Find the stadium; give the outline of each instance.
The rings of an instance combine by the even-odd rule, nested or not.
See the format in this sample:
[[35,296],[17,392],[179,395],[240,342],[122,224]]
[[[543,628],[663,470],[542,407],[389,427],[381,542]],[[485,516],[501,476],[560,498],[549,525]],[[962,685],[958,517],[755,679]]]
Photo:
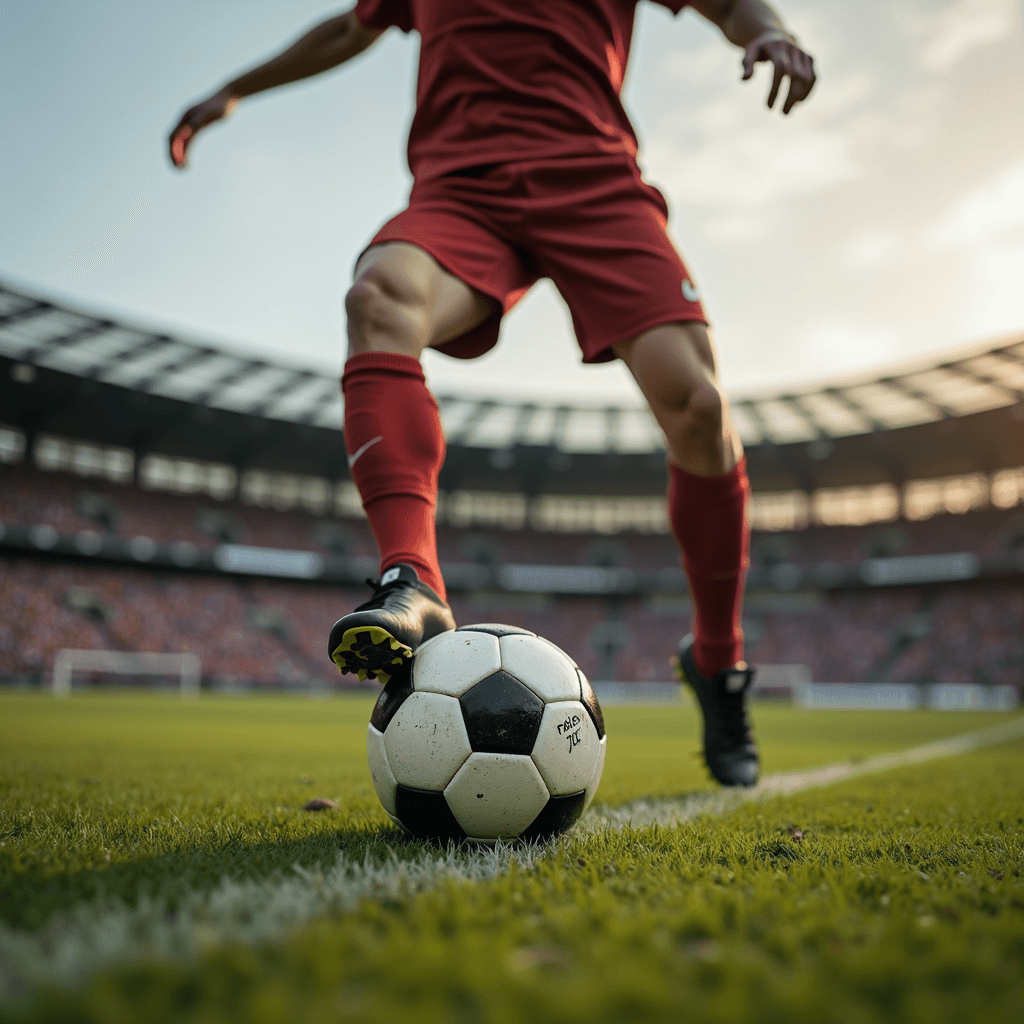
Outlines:
[[173,4],[0,4],[0,610],[0,1024],[677,1024],[986,1024],[1024,1018],[1024,185],[1021,8],[1010,0],[780,0],[778,12],[761,0],[363,0],[341,13],[312,0]]
[[[3,486],[0,496],[4,592],[19,614],[3,626],[0,671],[7,682],[47,686],[63,648],[197,655],[203,688],[338,688],[347,684],[325,657],[324,642],[334,618],[358,602],[362,580],[376,574],[373,543],[345,462],[338,381],[304,368],[255,360],[0,285],[0,332]],[[1024,676],[1024,336],[949,353],[945,359],[798,392],[742,397],[734,405],[752,480],[752,560],[744,625],[752,662],[767,666],[760,685],[765,692],[788,693],[801,682],[967,686],[946,696],[970,706],[1013,706]],[[504,621],[542,632],[575,656],[598,684],[662,684],[671,678],[668,661],[690,617],[685,578],[666,522],[664,453],[656,425],[644,409],[512,403],[444,393],[438,397],[449,441],[438,518],[442,563],[459,621]],[[881,699],[913,701],[911,693],[888,689]]]

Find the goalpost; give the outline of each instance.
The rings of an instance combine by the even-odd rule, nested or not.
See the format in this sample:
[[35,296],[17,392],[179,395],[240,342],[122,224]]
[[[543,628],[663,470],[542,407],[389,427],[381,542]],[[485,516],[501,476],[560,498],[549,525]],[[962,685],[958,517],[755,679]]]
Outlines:
[[126,675],[177,675],[180,679],[180,693],[183,698],[198,696],[200,681],[200,657],[193,653],[164,653],[63,649],[56,654],[53,671],[52,688],[54,697],[66,697],[70,695],[74,671],[97,671]]

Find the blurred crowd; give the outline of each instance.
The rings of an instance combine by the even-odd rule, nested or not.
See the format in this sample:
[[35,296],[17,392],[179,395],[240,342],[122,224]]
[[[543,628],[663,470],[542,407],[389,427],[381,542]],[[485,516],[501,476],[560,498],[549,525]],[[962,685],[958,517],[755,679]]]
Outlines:
[[[55,562],[9,553],[0,558],[0,678],[47,682],[56,652],[63,648],[195,652],[201,657],[204,680],[214,686],[342,684],[326,656],[326,639],[333,621],[366,598],[365,589]],[[870,590],[748,595],[745,627],[749,660],[756,664],[805,664],[816,681],[971,682],[1024,686],[1024,590],[1017,581]],[[17,467],[0,467],[0,524],[49,524],[65,534],[88,529],[210,547],[222,541],[373,556],[375,548],[364,520],[321,517],[297,510],[282,512],[197,496],[182,496]],[[547,636],[572,654],[591,678],[639,681],[670,679],[668,660],[692,619],[686,596],[635,598],[574,597],[486,592],[453,595],[452,603],[460,623],[497,621],[520,625]],[[866,557],[963,551],[983,553],[1022,547],[1024,528],[1018,511],[985,510],[921,522],[755,534],[751,556],[762,563],[854,562]],[[439,540],[442,562],[580,564],[656,568],[678,565],[678,554],[671,536],[630,533],[606,537],[502,530],[462,530],[441,526]]]
[[[365,590],[47,562],[27,558],[0,558],[0,593],[6,613],[0,623],[0,678],[46,681],[60,648],[192,652],[201,656],[204,677],[211,685],[306,685],[313,681],[341,684],[326,657],[326,641],[332,622],[366,598]],[[752,596],[745,626],[751,663],[807,665],[816,681],[975,682],[1024,685],[1024,593],[1018,585],[978,584],[806,595],[775,609]],[[459,623],[499,621],[539,631],[571,654],[591,678],[642,681],[671,679],[668,660],[692,619],[686,598],[611,599],[591,597],[561,598],[488,592],[451,597]]]

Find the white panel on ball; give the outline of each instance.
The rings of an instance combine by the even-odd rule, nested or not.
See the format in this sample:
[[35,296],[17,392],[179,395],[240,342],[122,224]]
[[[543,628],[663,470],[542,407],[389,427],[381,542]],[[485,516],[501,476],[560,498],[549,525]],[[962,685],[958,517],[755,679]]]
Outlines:
[[607,747],[607,734],[600,740],[600,749],[598,757],[591,780],[587,786],[584,807],[584,811],[589,807],[598,788],[603,771]]
[[529,755],[490,753],[473,753],[444,790],[445,796],[452,811],[462,827],[471,838],[491,839],[516,837],[528,827],[548,801],[549,793],[539,772]]
[[561,701],[546,705],[532,753],[532,757],[552,795],[564,795],[585,790],[593,775],[594,768],[600,753],[600,740],[590,715],[580,701]]
[[539,637],[510,635],[500,638],[501,667],[534,691],[545,702],[581,699],[580,685],[574,665],[568,657],[556,647]]
[[367,755],[374,788],[385,810],[392,816],[397,812],[396,799],[397,783],[389,764],[383,734],[370,723],[367,734]]
[[566,652],[551,641],[543,637],[538,637],[539,639],[569,660],[573,665],[573,666],[578,668],[578,663]]
[[472,752],[458,699],[438,693],[422,693],[414,692],[402,704],[385,730],[384,739],[388,761],[397,783],[414,788],[441,791]]
[[459,697],[475,684],[500,669],[501,663],[498,639],[494,635],[464,631],[452,631],[435,638],[417,651],[413,665],[413,685],[415,690],[435,692]]

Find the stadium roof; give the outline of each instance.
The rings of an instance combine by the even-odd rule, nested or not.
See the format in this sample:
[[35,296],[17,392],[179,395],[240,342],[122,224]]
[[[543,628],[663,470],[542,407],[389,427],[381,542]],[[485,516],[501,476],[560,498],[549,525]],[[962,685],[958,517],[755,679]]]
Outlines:
[[[311,369],[257,358],[89,312],[0,282],[0,357],[9,367],[0,383],[0,420],[35,434],[49,432],[146,451],[341,478],[347,475],[337,437],[342,411],[337,377]],[[754,489],[777,490],[865,484],[1015,467],[1024,463],[1024,332],[995,344],[958,351],[940,360],[811,388],[734,399],[734,420],[746,447]],[[662,443],[656,424],[644,407],[512,401],[440,393],[438,399],[449,442],[448,481],[482,489],[585,493],[656,493],[663,488]]]

